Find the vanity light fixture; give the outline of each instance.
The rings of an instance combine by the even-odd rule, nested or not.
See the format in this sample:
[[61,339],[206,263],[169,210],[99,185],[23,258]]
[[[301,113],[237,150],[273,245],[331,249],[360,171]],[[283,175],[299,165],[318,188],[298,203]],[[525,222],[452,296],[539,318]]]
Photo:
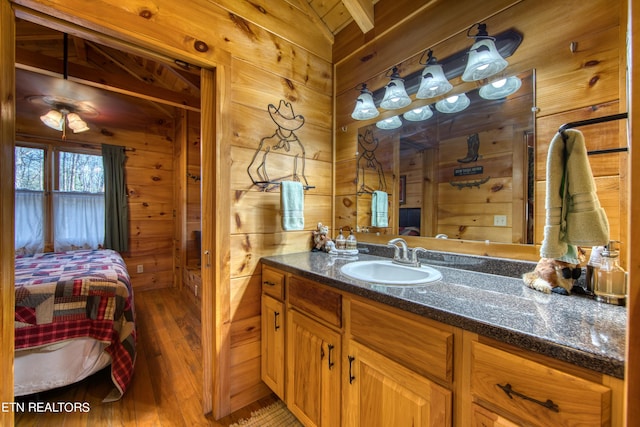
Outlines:
[[397,67],[394,67],[390,77],[391,81],[387,84],[384,97],[380,104],[381,107],[388,110],[399,109],[407,106],[411,103],[411,99],[406,92],[403,79],[399,75]]
[[445,76],[442,65],[437,63],[437,58],[433,57],[433,52],[429,49],[427,53],[428,57],[425,64],[426,66],[422,72],[422,76],[419,88],[416,94],[416,99],[426,99],[436,97],[444,94],[450,91],[453,87],[452,85]]
[[465,93],[455,95],[441,100],[437,102],[435,106],[437,110],[443,113],[455,113],[463,110],[467,108],[470,104],[470,100]]
[[429,105],[419,107],[415,108],[404,113],[403,116],[406,120],[411,121],[421,121],[426,120],[433,116],[433,112]]
[[462,80],[468,82],[484,79],[493,75],[503,70],[508,64],[506,60],[498,53],[494,42],[495,38],[489,36],[486,30],[486,24],[482,23],[478,23],[471,26],[467,32],[467,36],[470,37],[470,31],[477,26],[479,32],[474,36],[475,41],[468,53],[468,58],[466,68],[462,75]]
[[398,116],[395,116],[381,120],[376,123],[376,126],[380,129],[387,130],[391,130],[396,129],[402,126],[402,122]]
[[379,112],[373,101],[372,92],[368,90],[366,85],[364,82],[360,90],[360,94],[357,99],[355,107],[351,117],[356,120],[366,120],[374,118],[378,116]]
[[514,75],[510,77],[498,80],[483,86],[479,90],[479,96],[488,100],[495,100],[504,98],[518,91],[522,83],[520,79]]

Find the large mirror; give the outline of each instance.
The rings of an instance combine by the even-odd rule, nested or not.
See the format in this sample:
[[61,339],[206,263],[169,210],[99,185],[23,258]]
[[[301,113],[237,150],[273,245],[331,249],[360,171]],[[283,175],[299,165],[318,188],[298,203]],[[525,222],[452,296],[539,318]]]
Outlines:
[[361,231],[381,231],[388,234],[524,244],[533,243],[533,206],[534,84],[535,72],[529,71],[515,76],[521,83],[517,91],[506,96],[487,96],[481,88],[466,93],[470,104],[460,112],[447,113],[437,110],[434,104],[429,105],[433,115],[425,120],[407,120],[405,115],[396,116],[401,125],[393,129],[384,121],[360,128],[358,132],[357,179],[357,228]]

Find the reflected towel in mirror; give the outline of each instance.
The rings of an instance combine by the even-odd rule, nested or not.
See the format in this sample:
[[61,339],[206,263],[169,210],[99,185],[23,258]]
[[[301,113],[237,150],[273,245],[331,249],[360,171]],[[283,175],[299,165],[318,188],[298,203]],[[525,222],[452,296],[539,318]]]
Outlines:
[[372,208],[371,227],[388,227],[388,196],[386,192],[375,190],[372,195]]

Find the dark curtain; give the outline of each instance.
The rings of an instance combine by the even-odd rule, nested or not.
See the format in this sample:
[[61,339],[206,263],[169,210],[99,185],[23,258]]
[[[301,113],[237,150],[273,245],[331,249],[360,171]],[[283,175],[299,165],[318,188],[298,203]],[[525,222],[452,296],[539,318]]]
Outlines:
[[115,250],[119,252],[124,252],[128,251],[129,230],[128,225],[128,204],[124,169],[125,155],[124,147],[102,144],[102,154],[104,166],[105,194],[105,239],[104,244],[105,248]]

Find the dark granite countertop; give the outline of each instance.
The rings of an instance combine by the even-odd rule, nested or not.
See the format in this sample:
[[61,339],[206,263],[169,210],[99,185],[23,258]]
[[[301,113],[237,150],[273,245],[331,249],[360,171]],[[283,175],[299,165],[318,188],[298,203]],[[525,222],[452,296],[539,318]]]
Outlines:
[[[510,344],[618,378],[623,378],[627,313],[625,308],[601,303],[585,297],[546,294],[527,288],[518,277],[523,269],[531,271],[536,264],[494,260],[490,258],[441,253],[434,254],[422,262],[442,272],[442,280],[419,286],[401,287],[385,286],[353,280],[341,273],[340,266],[358,260],[374,260],[382,257],[369,254],[347,257],[331,255],[321,252],[305,252],[261,258],[264,264],[301,276],[332,287]],[[492,274],[485,270],[492,270],[501,274]]]

